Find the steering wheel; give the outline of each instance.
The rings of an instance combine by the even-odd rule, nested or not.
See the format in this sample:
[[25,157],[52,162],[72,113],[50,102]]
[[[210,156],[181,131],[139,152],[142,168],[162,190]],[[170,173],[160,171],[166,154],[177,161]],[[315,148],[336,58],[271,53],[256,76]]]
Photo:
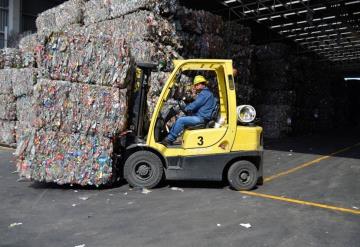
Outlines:
[[187,111],[185,111],[186,104],[183,100],[179,100],[178,103],[179,109],[184,113],[187,115]]

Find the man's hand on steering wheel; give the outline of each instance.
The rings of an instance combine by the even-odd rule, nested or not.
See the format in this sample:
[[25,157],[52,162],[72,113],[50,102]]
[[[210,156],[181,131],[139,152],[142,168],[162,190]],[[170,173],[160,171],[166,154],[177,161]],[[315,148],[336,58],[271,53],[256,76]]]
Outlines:
[[190,111],[186,111],[185,109],[186,107],[186,103],[182,100],[181,99],[178,103],[180,110],[187,115],[191,115],[191,112]]

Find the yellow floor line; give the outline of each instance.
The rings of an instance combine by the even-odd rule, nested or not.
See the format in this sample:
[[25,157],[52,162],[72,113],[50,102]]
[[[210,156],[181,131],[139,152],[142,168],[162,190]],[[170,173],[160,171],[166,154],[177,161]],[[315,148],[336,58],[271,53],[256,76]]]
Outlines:
[[360,143],[358,143],[356,144],[342,149],[334,152],[330,154],[316,159],[302,164],[298,166],[288,170],[265,178],[264,181],[264,182],[268,182],[282,176],[287,175],[296,171],[304,168],[317,163],[321,161],[329,158],[337,154],[344,152],[353,148],[360,145]]
[[305,205],[322,208],[349,213],[360,215],[360,210],[358,210],[346,208],[337,207],[324,204],[322,204],[306,201],[299,200],[283,197],[276,196],[272,195],[254,192],[246,191],[241,191],[240,193],[248,195],[260,197],[270,199],[288,202],[288,203],[292,203],[296,204]]

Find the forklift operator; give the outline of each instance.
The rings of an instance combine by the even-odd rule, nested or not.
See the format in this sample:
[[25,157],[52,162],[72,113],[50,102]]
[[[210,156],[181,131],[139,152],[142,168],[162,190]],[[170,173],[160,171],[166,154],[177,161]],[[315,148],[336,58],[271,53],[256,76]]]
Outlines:
[[198,75],[194,78],[193,85],[194,89],[198,94],[195,100],[191,103],[187,105],[183,102],[180,106],[186,115],[177,119],[175,123],[170,130],[168,135],[161,143],[166,146],[171,144],[175,141],[179,134],[183,131],[185,127],[193,126],[206,123],[210,120],[213,112],[216,106],[216,100],[213,94],[206,85],[207,81],[204,76]]

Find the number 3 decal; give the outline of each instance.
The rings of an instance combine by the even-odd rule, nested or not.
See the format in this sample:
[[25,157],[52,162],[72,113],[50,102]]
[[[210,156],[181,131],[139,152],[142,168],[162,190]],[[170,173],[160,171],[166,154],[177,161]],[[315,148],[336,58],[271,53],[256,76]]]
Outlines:
[[203,137],[202,136],[198,136],[198,138],[199,142],[197,144],[201,146],[202,145],[204,144]]

